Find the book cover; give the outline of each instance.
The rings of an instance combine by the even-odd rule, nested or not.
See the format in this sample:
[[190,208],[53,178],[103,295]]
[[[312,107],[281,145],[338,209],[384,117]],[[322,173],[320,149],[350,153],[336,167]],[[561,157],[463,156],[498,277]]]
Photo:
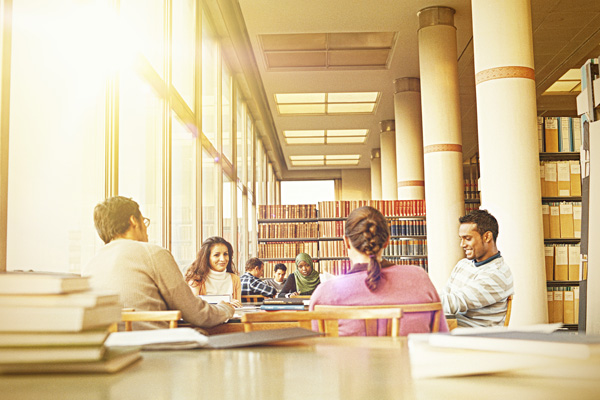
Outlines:
[[560,238],[574,238],[573,208],[573,204],[568,202],[564,202],[559,204],[560,222]]
[[540,165],[540,179],[541,187],[540,185],[541,191],[541,196],[544,197],[546,196],[545,185],[545,162],[541,162]]
[[42,294],[38,295],[16,294],[8,294],[0,295],[0,307],[14,307],[18,306],[35,307],[66,307],[70,306],[85,307],[94,307],[104,305],[109,305],[117,303],[119,299],[118,294],[111,292],[103,292],[85,291],[66,294]]
[[572,123],[573,143],[573,151],[578,152],[582,151],[581,150],[581,118],[575,117],[577,118],[572,118]]
[[554,117],[546,117],[545,120],[544,132],[545,150],[547,152],[559,152],[558,129],[558,118]]
[[566,287],[564,293],[564,309],[563,320],[565,324],[574,324],[574,295],[571,287]]
[[554,246],[551,244],[546,244],[544,248],[545,256],[545,264],[546,276],[546,280],[553,280],[554,278]]
[[68,347],[10,347],[0,348],[0,364],[37,363],[71,362],[74,361],[98,361],[103,355],[105,350],[104,346],[70,346]]
[[73,274],[66,274],[39,272],[5,271],[0,273],[0,294],[57,294],[88,290],[90,289],[89,278]]
[[550,208],[549,204],[542,204],[542,211],[543,233],[543,238],[548,240],[551,236],[550,235]]
[[570,190],[571,185],[570,178],[571,174],[570,173],[570,161],[558,161],[557,164],[557,182],[558,196],[567,197],[571,195]]
[[574,245],[568,245],[568,259],[569,264],[568,269],[568,281],[578,281],[579,279],[580,252],[580,247],[579,243]]
[[582,226],[582,207],[581,202],[574,202],[573,205],[573,230],[574,238],[581,238]]
[[37,374],[74,373],[78,374],[87,373],[112,373],[117,372],[134,363],[142,358],[138,347],[122,347],[118,348],[107,348],[102,358],[98,360],[92,361],[64,362],[40,363],[0,364],[0,374]]
[[572,152],[572,136],[571,117],[559,117],[559,152]]
[[558,192],[557,169],[557,162],[545,162],[545,179],[544,181],[545,185],[545,189],[544,191],[546,196],[550,197],[554,197],[558,196]]
[[555,246],[555,259],[554,278],[555,280],[564,281],[568,280],[568,247],[565,245],[559,245],[561,244]]
[[573,160],[569,162],[570,171],[569,169],[570,177],[570,190],[571,196],[581,196],[581,179],[580,162],[576,160]]
[[577,324],[579,323],[579,287],[573,287],[574,301],[574,323]]
[[554,299],[553,303],[554,315],[553,322],[556,323],[560,322],[564,322],[564,300],[563,298],[564,294],[562,288],[557,288],[553,291]]
[[99,345],[103,344],[109,333],[107,329],[94,329],[80,332],[0,332],[0,346],[5,347],[20,347],[27,346],[31,347],[48,346],[80,346]]
[[553,293],[553,288],[548,286],[547,290],[547,294],[548,314],[548,323],[553,323],[554,321],[554,310],[553,303],[554,305],[553,298],[554,300]]
[[38,332],[55,332],[59,331],[72,332],[76,332],[88,329],[106,327],[121,320],[121,307],[118,305],[111,305],[91,308],[77,307],[22,307],[0,308],[0,319],[3,323],[0,326],[0,332],[17,332],[21,331]]
[[561,238],[560,225],[560,218],[559,207],[558,203],[551,203],[549,208],[550,208],[549,224],[550,232],[550,238]]

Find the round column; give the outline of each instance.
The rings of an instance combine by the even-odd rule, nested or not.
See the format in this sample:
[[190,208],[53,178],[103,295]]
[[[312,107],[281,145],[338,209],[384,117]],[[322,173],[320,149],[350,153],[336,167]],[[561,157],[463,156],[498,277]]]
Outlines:
[[547,323],[546,282],[544,264],[544,250],[536,118],[536,100],[530,2],[526,0],[473,0],[472,6],[479,144],[481,177],[482,208],[488,209],[499,221],[498,247],[513,272],[515,293],[511,319],[511,325]]
[[382,200],[382,192],[381,169],[381,164],[380,149],[379,148],[375,149],[372,149],[371,154],[371,200]]
[[379,122],[381,133],[380,135],[381,169],[382,195],[382,200],[397,200],[397,191],[396,184],[397,180],[396,167],[396,155],[395,132],[395,124],[394,120],[387,120]]
[[447,7],[432,7],[419,10],[419,29],[418,34],[423,132],[425,192],[427,219],[427,239],[429,274],[432,281],[439,291],[444,287],[456,262],[465,256],[458,242],[459,217],[464,214],[461,125],[457,65],[456,30],[454,26],[454,10]]
[[399,78],[394,81],[395,92],[394,99],[395,117],[397,182],[398,200],[420,200],[425,199],[423,158],[423,144],[422,127],[420,82],[418,78]]

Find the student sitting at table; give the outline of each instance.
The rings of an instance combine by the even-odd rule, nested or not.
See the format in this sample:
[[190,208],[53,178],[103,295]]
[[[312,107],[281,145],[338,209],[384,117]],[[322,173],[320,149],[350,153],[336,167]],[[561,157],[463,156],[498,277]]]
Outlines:
[[249,295],[258,295],[270,298],[276,296],[277,290],[259,279],[264,275],[264,269],[263,262],[257,258],[251,258],[246,262],[245,271],[246,271],[241,277],[241,281],[242,295],[246,296]]
[[274,278],[267,278],[263,280],[268,285],[273,287],[277,290],[278,294],[282,289],[285,284],[286,279],[285,276],[287,271],[287,267],[282,263],[277,263],[274,267]]
[[[346,306],[415,304],[440,302],[440,298],[427,273],[421,267],[406,265],[395,265],[382,259],[383,250],[389,243],[390,232],[385,217],[377,210],[369,206],[358,208],[351,212],[346,221],[344,240],[352,266],[348,274],[323,283],[315,291],[311,297],[309,309],[313,310],[316,305],[342,305]],[[431,313],[416,313],[403,316],[400,335],[406,335],[410,333],[426,333],[430,331]],[[366,335],[364,324],[360,321],[341,320],[339,324],[339,336],[362,336]],[[386,335],[386,323],[382,320],[378,325],[378,335]],[[448,327],[444,316],[442,314],[439,332],[448,332]]]
[[241,284],[233,260],[234,255],[232,245],[222,237],[215,236],[209,238],[204,241],[198,254],[197,258],[187,270],[185,274],[185,278],[195,295],[231,295],[231,303],[236,306],[241,306]]
[[320,275],[318,271],[314,269],[312,258],[306,253],[299,253],[295,260],[297,270],[292,274],[288,278],[278,297],[289,297],[293,295],[311,295],[320,283]]

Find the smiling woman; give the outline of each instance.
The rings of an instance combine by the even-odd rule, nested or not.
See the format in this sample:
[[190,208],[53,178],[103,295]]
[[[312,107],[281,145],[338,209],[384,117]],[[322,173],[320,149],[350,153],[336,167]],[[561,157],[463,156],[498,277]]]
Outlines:
[[186,271],[185,278],[195,295],[218,294],[227,294],[232,296],[232,299],[241,301],[241,288],[240,279],[237,275],[237,271],[233,263],[234,255],[232,245],[222,237],[214,236],[204,241],[196,259],[192,265]]

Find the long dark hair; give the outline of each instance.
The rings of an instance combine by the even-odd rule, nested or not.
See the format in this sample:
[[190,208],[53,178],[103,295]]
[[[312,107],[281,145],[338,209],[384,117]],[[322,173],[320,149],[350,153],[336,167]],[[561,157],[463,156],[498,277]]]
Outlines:
[[237,274],[237,270],[233,261],[234,257],[233,248],[229,242],[223,238],[218,236],[213,236],[206,239],[203,243],[196,259],[187,270],[185,276],[185,280],[188,282],[193,281],[195,286],[199,286],[203,284],[207,277],[210,270],[210,256],[213,245],[222,244],[227,247],[229,255],[229,261],[226,268],[226,272]]
[[376,257],[377,253],[381,250],[389,238],[390,234],[388,226],[384,216],[376,209],[368,206],[364,206],[356,209],[351,212],[346,221],[345,230],[345,235],[349,240],[353,247],[360,252],[369,256],[370,260],[367,270],[367,277],[364,282],[370,291],[375,291],[381,278],[381,266]]

